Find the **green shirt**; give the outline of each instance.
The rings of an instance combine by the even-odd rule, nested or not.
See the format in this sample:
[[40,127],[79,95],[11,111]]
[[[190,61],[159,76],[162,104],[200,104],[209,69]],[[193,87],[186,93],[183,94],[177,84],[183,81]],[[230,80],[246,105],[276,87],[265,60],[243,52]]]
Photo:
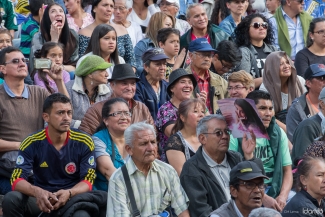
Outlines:
[[[262,160],[264,169],[266,174],[269,174],[274,172],[275,160],[274,162],[275,158],[272,152],[272,149],[268,140],[264,138],[256,138],[256,147],[254,153],[255,151],[255,157],[259,158]],[[280,149],[281,147],[282,161],[282,167],[287,166],[292,164],[288,144],[288,139],[285,133],[281,128],[281,144]],[[230,140],[230,145],[229,150],[238,151],[238,140],[231,135]],[[265,179],[265,184],[269,184],[273,182],[272,181],[273,177],[268,177],[270,178],[269,180]]]
[[17,23],[16,14],[15,14],[12,2],[9,0],[1,0],[0,3],[0,10],[2,17],[2,21],[1,26],[3,26],[9,30],[18,30]]

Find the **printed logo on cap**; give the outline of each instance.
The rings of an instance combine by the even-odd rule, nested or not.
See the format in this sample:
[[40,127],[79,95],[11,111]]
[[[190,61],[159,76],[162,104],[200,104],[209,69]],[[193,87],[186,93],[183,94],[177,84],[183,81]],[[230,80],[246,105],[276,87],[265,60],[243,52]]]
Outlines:
[[204,44],[208,44],[210,43],[206,40],[200,42],[203,44],[204,42]]
[[325,68],[324,64],[319,64],[318,67],[324,69],[325,69]]
[[65,171],[69,174],[74,174],[76,171],[76,166],[74,162],[72,162],[68,163],[65,167]]

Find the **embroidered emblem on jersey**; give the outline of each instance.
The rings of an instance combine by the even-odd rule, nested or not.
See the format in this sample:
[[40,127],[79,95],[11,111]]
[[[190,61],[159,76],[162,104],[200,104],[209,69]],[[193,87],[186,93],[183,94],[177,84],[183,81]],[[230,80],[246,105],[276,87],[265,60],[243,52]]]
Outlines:
[[48,165],[45,160],[40,166],[41,167],[48,167]]
[[88,161],[88,162],[92,167],[94,164],[94,156],[91,156]]
[[20,154],[17,158],[16,163],[18,165],[20,165],[24,163],[24,159]]
[[65,167],[65,171],[69,174],[74,174],[76,171],[76,167],[75,163],[72,162],[68,163]]

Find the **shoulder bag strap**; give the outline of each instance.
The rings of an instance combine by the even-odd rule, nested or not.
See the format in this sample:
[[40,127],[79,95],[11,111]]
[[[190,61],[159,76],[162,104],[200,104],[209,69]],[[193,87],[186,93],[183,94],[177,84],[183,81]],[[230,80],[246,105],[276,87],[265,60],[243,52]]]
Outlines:
[[113,165],[114,163],[116,154],[115,153],[115,145],[111,139],[112,150],[112,154],[111,158]]
[[127,191],[129,196],[132,209],[132,216],[135,217],[141,217],[140,213],[137,207],[133,191],[130,181],[130,180],[127,169],[125,163],[121,168],[124,179],[126,185]]

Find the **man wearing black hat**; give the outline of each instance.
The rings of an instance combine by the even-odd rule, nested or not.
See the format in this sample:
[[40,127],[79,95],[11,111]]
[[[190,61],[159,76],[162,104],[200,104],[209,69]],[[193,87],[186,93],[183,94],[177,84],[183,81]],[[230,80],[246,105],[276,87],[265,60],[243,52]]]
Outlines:
[[159,107],[169,100],[169,97],[167,93],[167,87],[168,83],[164,80],[166,72],[166,61],[169,57],[165,55],[164,51],[159,48],[153,48],[148,50],[142,55],[142,60],[144,64],[144,70],[140,76],[140,81],[136,85],[136,93],[134,99],[139,101],[145,104],[148,108],[154,120],[156,120],[156,118]]
[[262,199],[264,195],[265,186],[264,183],[264,178],[269,179],[262,172],[261,168],[259,168],[257,164],[251,161],[242,161],[230,170],[230,179],[229,184],[230,188],[231,200],[227,203],[224,204],[216,210],[211,213],[211,217],[247,217],[253,209],[258,208],[262,206]]
[[325,86],[325,65],[321,64],[311,64],[307,69],[304,75],[304,79],[306,80],[305,85],[308,91],[301,96],[293,100],[292,104],[289,109],[286,119],[287,133],[288,138],[293,144],[293,134],[300,122],[318,113],[319,109],[318,105],[319,101],[318,98],[321,91]]
[[[140,81],[136,76],[130,64],[116,64],[113,70],[111,79],[108,79],[113,92],[111,98],[120,97],[124,99],[129,103],[129,107],[132,113],[131,124],[143,121],[147,121],[148,124],[154,125],[153,119],[147,106],[141,102],[137,101],[133,99],[136,89],[136,82]],[[94,104],[93,106],[88,109],[80,125],[79,129],[91,135],[93,135],[96,129],[99,125],[102,119],[102,109],[106,100]]]
[[207,95],[206,105],[209,110],[210,114],[214,114],[219,109],[217,102],[218,100],[226,98],[228,95],[227,88],[228,84],[227,81],[217,74],[213,73],[209,69],[211,65],[212,58],[217,50],[213,49],[206,38],[198,38],[190,43],[189,48],[189,56],[191,60],[191,64],[186,70],[188,73],[193,74],[196,79],[198,84],[195,90],[196,94],[197,92],[206,91]]

